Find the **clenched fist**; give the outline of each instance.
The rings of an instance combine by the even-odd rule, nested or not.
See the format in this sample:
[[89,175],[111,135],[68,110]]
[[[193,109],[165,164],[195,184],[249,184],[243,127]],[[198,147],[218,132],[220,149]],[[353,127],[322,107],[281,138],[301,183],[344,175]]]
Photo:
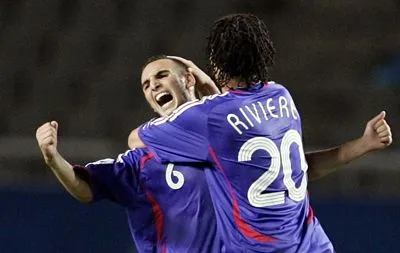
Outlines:
[[383,111],[382,112],[369,121],[366,126],[363,137],[362,137],[370,150],[375,150],[384,148],[392,144],[392,135],[391,130],[385,119],[386,113],[387,112]]
[[56,121],[52,121],[44,124],[37,129],[36,134],[36,138],[38,142],[39,147],[43,155],[46,162],[47,163],[51,162],[54,157],[57,153],[57,136],[58,124]]

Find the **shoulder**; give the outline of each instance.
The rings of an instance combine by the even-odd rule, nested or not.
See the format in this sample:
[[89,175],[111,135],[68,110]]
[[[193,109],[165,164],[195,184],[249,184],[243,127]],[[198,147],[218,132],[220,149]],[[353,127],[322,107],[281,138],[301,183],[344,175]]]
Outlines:
[[119,155],[125,157],[129,160],[128,161],[136,163],[141,161],[140,160],[149,155],[151,153],[145,148],[134,148],[129,150],[128,150],[124,153]]
[[291,94],[287,87],[281,84],[274,81],[269,81],[267,86],[267,90],[273,90],[273,91],[278,93],[282,95],[291,97]]
[[128,150],[124,153],[119,154],[116,160],[115,161],[115,167],[114,167],[116,171],[123,171],[127,169],[133,169],[133,171],[137,171],[141,169],[147,161],[151,160],[154,156],[148,149],[142,148],[136,148]]
[[118,154],[116,158],[114,159],[109,158],[103,159],[93,162],[87,164],[86,166],[91,165],[99,165],[114,164],[118,166],[119,165],[127,165],[134,166],[139,165],[141,159],[150,153],[146,149],[138,148],[134,148],[132,149],[127,150],[123,153]]
[[164,123],[168,121],[173,121],[182,116],[185,115],[185,117],[200,119],[207,116],[208,113],[215,107],[222,102],[230,95],[227,91],[226,93],[210,95],[211,96],[205,96],[200,99],[195,100],[187,102],[183,104],[173,111],[171,115],[154,119],[145,124],[142,128],[145,128],[150,125],[158,125]]
[[221,94],[216,94],[202,97],[200,100],[190,101],[177,108],[171,118],[175,117],[180,114],[193,111],[194,112],[208,112],[211,110],[216,106],[222,102],[228,97],[230,93],[226,92]]
[[272,89],[281,90],[287,91],[287,88],[283,85],[274,81],[269,81],[267,84],[268,89]]

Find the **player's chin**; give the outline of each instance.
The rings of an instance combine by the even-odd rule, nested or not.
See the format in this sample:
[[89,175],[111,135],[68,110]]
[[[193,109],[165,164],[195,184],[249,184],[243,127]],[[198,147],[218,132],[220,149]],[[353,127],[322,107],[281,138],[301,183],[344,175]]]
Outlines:
[[158,111],[159,115],[165,117],[163,116],[167,116],[172,113],[173,109],[169,107],[164,107],[166,108],[160,107]]
[[167,115],[171,114],[172,112],[178,108],[181,104],[180,102],[175,99],[171,100],[166,106],[165,105],[163,109]]
[[166,116],[170,115],[175,109],[175,107],[171,107],[166,109],[165,108],[164,112]]
[[158,115],[162,117],[167,116],[167,114],[165,110],[160,110],[160,109],[156,111]]

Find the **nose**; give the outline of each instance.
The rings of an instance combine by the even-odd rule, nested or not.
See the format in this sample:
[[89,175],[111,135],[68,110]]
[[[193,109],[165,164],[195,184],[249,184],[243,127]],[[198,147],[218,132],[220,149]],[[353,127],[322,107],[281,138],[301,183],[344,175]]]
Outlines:
[[160,87],[160,83],[156,80],[154,80],[154,79],[150,81],[150,86],[151,90],[156,90]]

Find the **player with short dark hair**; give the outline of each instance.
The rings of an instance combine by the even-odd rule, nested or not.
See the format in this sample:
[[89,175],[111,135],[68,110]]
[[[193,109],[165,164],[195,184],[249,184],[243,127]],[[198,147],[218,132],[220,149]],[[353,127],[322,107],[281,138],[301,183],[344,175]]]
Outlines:
[[[197,81],[198,84],[196,90],[194,89],[195,77],[187,68],[183,62],[177,59],[171,58],[165,55],[158,55],[148,58],[142,69],[142,77],[145,79],[141,81],[142,86],[142,90],[147,101],[154,111],[159,115],[164,116],[168,115],[179,106],[188,101],[190,101],[202,96],[219,93],[218,89],[212,80],[207,75],[207,83]],[[162,92],[157,92],[158,88],[162,85]]]
[[[132,236],[139,252],[190,252],[217,253],[224,252],[224,248],[217,232],[216,217],[206,181],[204,171],[210,169],[204,164],[183,165],[161,164],[155,160],[153,154],[146,149],[133,149],[121,154],[115,159],[104,159],[82,166],[78,165],[72,166],[57,152],[58,126],[57,122],[53,121],[44,124],[38,128],[36,136],[40,148],[47,164],[70,194],[82,202],[90,202],[108,199],[124,207],[126,211]],[[157,113],[164,115],[190,99],[188,87],[193,87],[194,78],[192,74],[187,72],[185,67],[181,62],[161,56],[152,60],[158,62],[152,70],[147,71],[149,82],[142,85],[145,96],[150,105]],[[168,104],[162,103],[163,99],[171,99]],[[148,90],[157,90],[157,94]]]
[[[268,67],[272,64],[274,52],[265,24],[254,15],[238,14],[225,17],[215,22],[210,34],[207,55],[212,75],[226,93],[206,97],[182,105],[169,116],[160,118],[143,125],[139,131],[140,138],[161,162],[207,162],[213,165],[214,169],[205,171],[217,217],[218,231],[228,252],[334,252],[333,247],[313,213],[310,207],[307,191],[307,166],[302,141],[302,132],[300,115],[290,94],[283,86],[274,82],[268,82]],[[372,120],[378,149],[391,144],[390,129],[386,128],[385,115],[382,113]],[[357,157],[362,155],[367,148],[352,149],[353,155]],[[340,156],[341,162],[345,162],[346,156]],[[344,150],[334,149],[339,154]]]

